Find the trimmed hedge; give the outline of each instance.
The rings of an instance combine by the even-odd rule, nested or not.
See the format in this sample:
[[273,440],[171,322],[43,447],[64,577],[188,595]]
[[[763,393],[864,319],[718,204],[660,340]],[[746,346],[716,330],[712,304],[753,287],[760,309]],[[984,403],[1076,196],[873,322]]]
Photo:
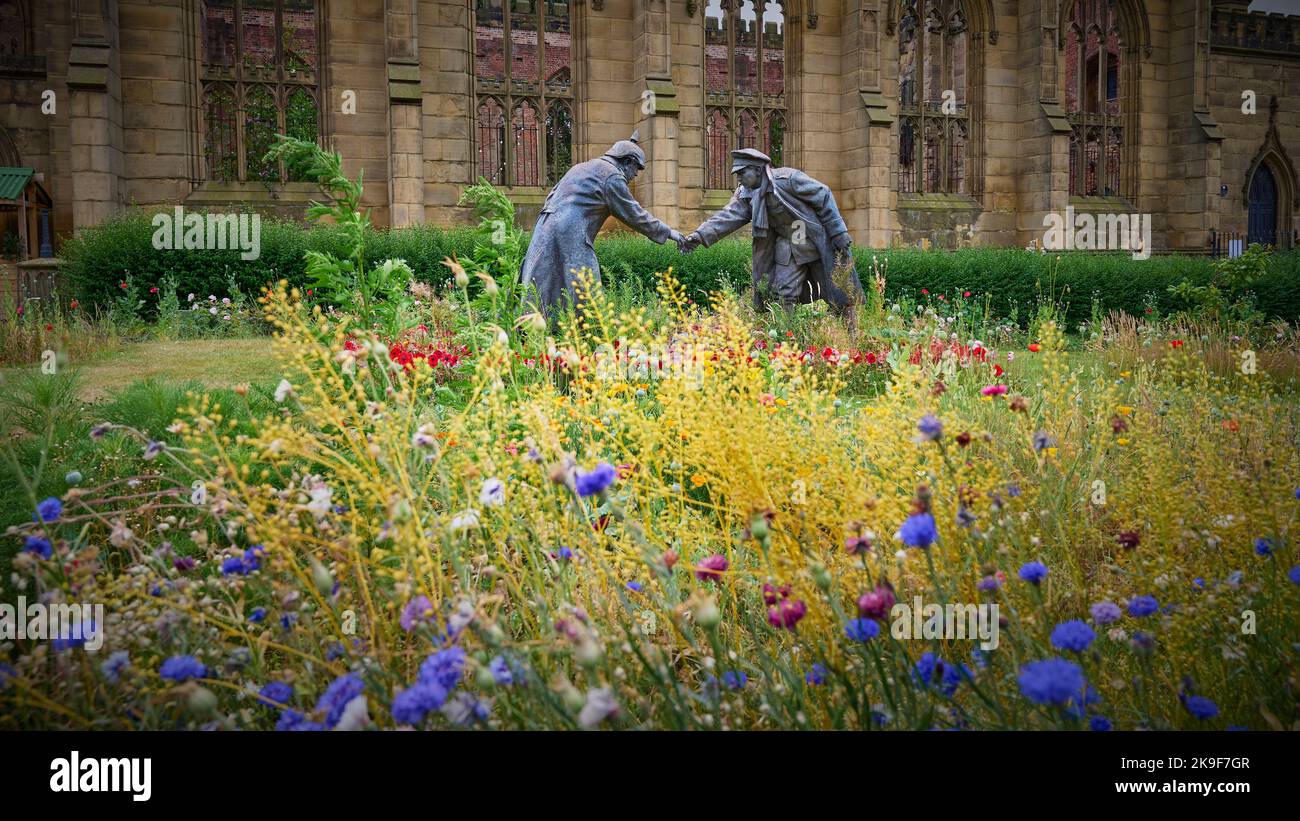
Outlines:
[[[1160,256],[1137,262],[1124,253],[1086,253],[1043,254],[1017,249],[964,249],[956,252],[855,248],[861,278],[868,287],[873,256],[887,264],[887,298],[923,300],[922,289],[951,298],[967,290],[978,296],[991,295],[993,312],[1006,317],[1017,307],[1019,320],[1026,322],[1041,292],[1046,298],[1055,265],[1054,299],[1068,304],[1067,320],[1072,327],[1089,316],[1094,292],[1105,310],[1119,309],[1138,316],[1150,303],[1163,312],[1175,308],[1167,288],[1185,278],[1201,284],[1212,276],[1214,261],[1206,257]],[[74,295],[88,303],[113,299],[127,271],[144,291],[172,276],[180,294],[225,294],[231,278],[246,294],[255,295],[264,284],[283,278],[299,286],[305,282],[303,255],[309,249],[344,255],[338,229],[263,218],[259,259],[242,261],[237,251],[156,251],[152,246],[152,212],[136,211],[107,221],[64,242],[65,281]],[[750,285],[750,245],[748,239],[733,238],[683,257],[670,242],[659,246],[637,235],[617,233],[598,238],[595,249],[607,282],[631,278],[652,292],[656,273],[671,267],[694,299],[728,284],[741,293]],[[395,256],[407,260],[420,280],[441,285],[451,274],[440,262],[447,255],[470,256],[477,236],[470,228],[417,227],[373,231],[367,240],[367,257],[372,263]],[[1264,314],[1294,320],[1300,317],[1300,251],[1273,254],[1269,272],[1253,287]]]

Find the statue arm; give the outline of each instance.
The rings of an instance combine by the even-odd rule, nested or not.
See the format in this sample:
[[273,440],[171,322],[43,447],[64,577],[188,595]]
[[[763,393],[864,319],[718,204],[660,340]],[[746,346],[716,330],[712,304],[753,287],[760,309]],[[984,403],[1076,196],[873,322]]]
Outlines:
[[752,215],[749,201],[734,195],[726,207],[716,213],[698,227],[694,233],[698,236],[702,244],[707,247],[726,236],[750,223]]
[[667,225],[644,209],[632,195],[625,179],[620,173],[609,176],[603,186],[606,202],[612,213],[629,227],[648,237],[661,245],[671,237],[672,231]]

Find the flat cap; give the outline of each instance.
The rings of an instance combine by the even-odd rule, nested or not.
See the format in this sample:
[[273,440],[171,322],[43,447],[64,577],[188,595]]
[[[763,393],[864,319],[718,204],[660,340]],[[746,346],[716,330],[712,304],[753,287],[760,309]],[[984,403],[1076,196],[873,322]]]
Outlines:
[[754,165],[770,165],[771,161],[770,157],[760,151],[750,148],[732,150],[733,164],[731,169],[733,173],[747,166]]

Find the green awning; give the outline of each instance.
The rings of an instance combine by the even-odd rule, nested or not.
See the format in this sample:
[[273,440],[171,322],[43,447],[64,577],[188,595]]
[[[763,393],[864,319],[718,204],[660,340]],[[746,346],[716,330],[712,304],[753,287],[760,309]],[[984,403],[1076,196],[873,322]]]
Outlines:
[[15,200],[21,198],[22,193],[34,173],[34,168],[14,167],[0,167],[0,200]]

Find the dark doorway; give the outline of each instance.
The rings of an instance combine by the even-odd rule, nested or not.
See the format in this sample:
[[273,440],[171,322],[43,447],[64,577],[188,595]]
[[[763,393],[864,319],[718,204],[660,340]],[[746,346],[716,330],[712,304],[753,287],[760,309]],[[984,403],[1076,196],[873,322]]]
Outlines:
[[1277,212],[1278,202],[1276,182],[1267,164],[1261,163],[1256,170],[1250,184],[1248,204],[1248,244],[1258,243],[1277,246]]

